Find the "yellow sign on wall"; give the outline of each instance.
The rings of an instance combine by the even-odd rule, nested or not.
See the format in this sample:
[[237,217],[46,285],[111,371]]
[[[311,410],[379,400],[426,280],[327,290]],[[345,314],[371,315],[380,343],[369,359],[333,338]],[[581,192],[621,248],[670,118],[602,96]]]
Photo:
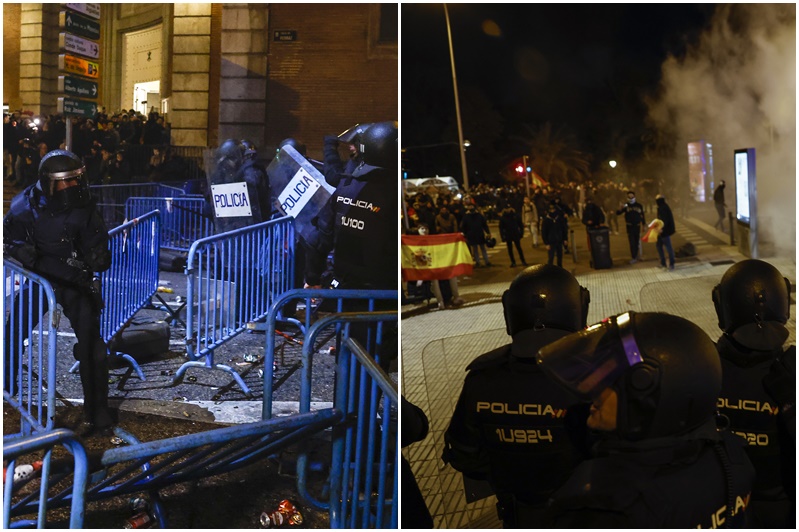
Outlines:
[[91,78],[99,78],[99,67],[98,63],[80,58],[67,54],[59,54],[59,70]]

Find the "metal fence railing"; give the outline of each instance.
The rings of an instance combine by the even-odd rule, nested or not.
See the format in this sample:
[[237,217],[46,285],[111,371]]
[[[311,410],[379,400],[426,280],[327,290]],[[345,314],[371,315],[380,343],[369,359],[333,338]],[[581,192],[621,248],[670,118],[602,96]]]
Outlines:
[[20,413],[20,432],[5,435],[11,438],[53,429],[55,415],[56,361],[56,333],[60,319],[60,311],[56,306],[55,294],[51,285],[46,279],[25,269],[11,260],[3,260],[3,294],[5,323],[4,336],[3,398]]
[[298,491],[305,502],[329,511],[331,528],[397,528],[398,522],[398,388],[381,367],[388,361],[380,359],[392,355],[384,350],[390,335],[396,335],[397,312],[335,313],[317,321],[306,334],[303,346],[303,370],[300,412],[309,412],[311,407],[311,372],[315,341],[320,332],[332,326],[343,327],[341,349],[337,356],[335,408],[345,414],[346,422],[334,428],[332,443],[328,503],[309,493],[307,485],[309,460],[306,453],[299,454],[297,464]]
[[293,218],[284,217],[195,241],[190,248],[185,271],[187,280],[187,305],[186,334],[187,354],[191,360],[183,364],[176,373],[173,382],[178,383],[190,366],[222,370],[231,374],[246,395],[251,395],[250,391],[237,372],[228,366],[214,363],[214,350],[246,329],[248,324],[264,319],[274,300],[293,286],[295,244]]
[[127,199],[125,211],[128,220],[154,210],[159,210],[161,214],[161,246],[168,249],[187,252],[193,242],[213,235],[214,231],[213,221],[203,214],[206,208],[206,200],[200,197],[177,196],[179,197],[132,197]]
[[[129,323],[139,310],[149,305],[158,287],[161,226],[160,212],[156,210],[135,218],[109,231],[109,242],[112,258],[110,268],[101,274],[103,298],[105,305],[100,317],[100,329],[102,337],[111,347],[112,341]],[[145,380],[144,374],[136,360],[126,353],[117,352],[112,349],[111,353],[126,360],[133,368],[141,380]],[[69,371],[75,372],[80,364],[76,362]]]
[[[15,482],[15,471],[19,457],[33,453],[46,452],[38,465],[39,491],[33,491],[27,498],[37,497],[43,502],[35,508],[37,515],[37,520],[19,520],[14,522],[14,528],[30,527],[46,528],[47,522],[48,500],[47,495],[50,487],[67,476],[72,475],[71,490],[71,506],[69,528],[83,528],[85,505],[85,496],[88,478],[88,460],[86,450],[71,430],[60,428],[52,431],[22,438],[3,444],[3,460],[8,463],[4,480],[3,499],[3,529],[11,529],[12,501],[19,489],[30,480],[34,473],[33,464],[23,464],[22,467],[28,467],[28,476]],[[52,450],[59,445],[64,447],[73,456],[73,461],[67,471],[52,471]],[[24,498],[16,503],[25,502]]]

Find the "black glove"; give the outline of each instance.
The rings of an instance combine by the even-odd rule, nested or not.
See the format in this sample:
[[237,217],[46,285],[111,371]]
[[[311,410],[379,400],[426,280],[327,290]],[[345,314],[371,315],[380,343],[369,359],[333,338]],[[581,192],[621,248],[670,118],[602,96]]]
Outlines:
[[38,256],[37,251],[35,246],[31,244],[24,244],[16,249],[15,258],[17,258],[23,266],[28,269],[32,269],[35,264],[36,260]]

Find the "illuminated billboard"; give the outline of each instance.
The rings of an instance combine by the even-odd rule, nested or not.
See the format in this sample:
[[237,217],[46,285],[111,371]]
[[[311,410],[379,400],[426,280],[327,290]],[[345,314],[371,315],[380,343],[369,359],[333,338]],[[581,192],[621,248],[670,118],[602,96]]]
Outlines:
[[751,206],[750,195],[755,191],[754,158],[754,150],[736,150],[734,154],[736,189],[736,203],[737,219],[744,224],[751,225]]

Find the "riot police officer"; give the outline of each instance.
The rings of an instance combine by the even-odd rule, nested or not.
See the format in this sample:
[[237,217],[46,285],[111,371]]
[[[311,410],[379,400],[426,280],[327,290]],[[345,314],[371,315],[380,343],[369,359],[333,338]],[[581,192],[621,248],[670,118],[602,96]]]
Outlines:
[[[265,169],[257,160],[258,155],[256,146],[250,140],[242,139],[241,146],[243,151],[242,162],[238,172],[237,180],[242,181],[248,184],[249,188],[253,189],[257,195],[257,205],[258,215],[254,222],[257,223],[269,220],[272,214],[271,197],[269,182]],[[255,219],[255,210],[252,211]]]
[[351,176],[344,176],[328,202],[319,213],[316,226],[318,230],[307,242],[314,257],[306,273],[306,282],[310,285],[318,285],[327,254],[330,250],[334,250],[334,275],[341,288],[386,289],[396,289],[398,284],[397,269],[396,211],[397,207],[396,176],[398,148],[397,143],[398,131],[396,122],[379,122],[369,127],[362,136],[359,147],[364,159]]
[[[80,374],[84,395],[84,420],[78,431],[85,435],[95,430],[107,431],[114,422],[107,400],[108,390],[107,348],[100,331],[100,312],[103,306],[99,281],[93,274],[109,269],[111,262],[107,230],[91,195],[83,164],[75,154],[64,150],[54,150],[44,156],[39,166],[39,178],[37,183],[28,187],[13,199],[10,209],[3,222],[4,252],[20,262],[22,266],[42,276],[51,282],[57,299],[78,338],[72,353],[80,363]],[[5,387],[12,393],[16,392],[14,383],[9,383],[9,375],[19,370],[18,359],[22,352],[21,345],[11,346],[6,333],[5,358],[6,370]],[[26,338],[34,324],[25,324],[23,333]]]
[[468,477],[489,481],[497,496],[499,516],[506,528],[536,528],[540,526],[545,503],[554,490],[563,483],[579,461],[579,453],[571,444],[564,425],[565,409],[577,401],[576,397],[552,383],[536,364],[535,356],[539,348],[586,326],[590,295],[568,271],[553,265],[536,265],[526,269],[515,278],[502,298],[507,333],[513,338],[511,343],[475,358],[467,368],[469,372],[445,437],[443,460]]
[[[331,186],[336,187],[344,175],[351,175],[361,162],[362,157],[358,147],[360,143],[360,138],[371,124],[367,123],[358,124],[346,130],[337,136],[328,135],[324,137],[323,152],[323,158],[324,166],[322,172],[326,180]],[[346,145],[349,152],[349,157],[346,162],[341,159],[338,149],[341,144]]]
[[[794,461],[795,446],[779,428],[779,406],[764,387],[763,379],[769,377],[773,365],[784,366],[784,361],[795,356],[795,346],[783,352],[783,345],[789,333],[785,326],[790,316],[790,283],[772,264],[754,259],[741,261],[729,268],[713,291],[712,296],[722,333],[716,345],[721,359],[723,374],[722,387],[718,402],[719,411],[729,419],[731,431],[743,437],[747,442],[746,450],[757,472],[751,505],[753,526],[757,528],[795,528],[795,515],[792,504],[795,480],[793,473],[786,481],[791,485],[784,486],[783,472],[795,472]],[[792,378],[795,386],[795,361]]]
[[592,449],[594,457],[581,463],[566,483],[553,495],[548,504],[547,525],[558,528],[700,528],[740,527],[745,524],[754,470],[744,451],[741,439],[726,431],[718,431],[715,417],[716,403],[722,380],[720,363],[712,341],[698,326],[683,318],[661,313],[639,313],[627,312],[551,343],[538,352],[538,362],[545,372],[568,390],[592,402],[586,424],[601,436]]

